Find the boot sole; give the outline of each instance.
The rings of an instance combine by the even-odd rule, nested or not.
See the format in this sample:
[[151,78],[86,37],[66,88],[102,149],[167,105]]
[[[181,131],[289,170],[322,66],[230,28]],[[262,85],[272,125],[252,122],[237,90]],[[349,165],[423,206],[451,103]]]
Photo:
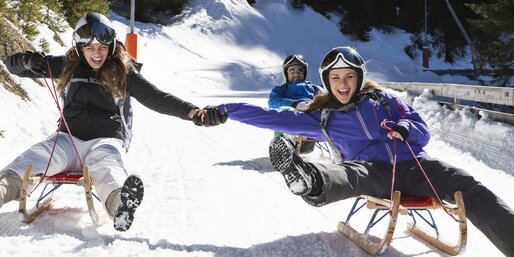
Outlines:
[[139,177],[135,175],[131,175],[125,181],[121,191],[121,202],[116,214],[114,218],[114,228],[119,231],[127,231],[130,227],[133,221],[134,217],[134,213],[141,203],[144,193],[144,187],[142,181]]
[[294,148],[287,142],[285,138],[281,137],[275,137],[270,144],[269,149],[270,160],[273,168],[278,171],[282,173],[289,167],[290,167],[293,160]]

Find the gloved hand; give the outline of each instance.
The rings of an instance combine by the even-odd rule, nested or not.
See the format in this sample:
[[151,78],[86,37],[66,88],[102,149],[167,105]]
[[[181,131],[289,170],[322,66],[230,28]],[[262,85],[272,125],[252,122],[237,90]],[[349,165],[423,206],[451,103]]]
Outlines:
[[47,73],[47,65],[46,63],[44,54],[41,52],[26,52],[23,57],[22,60],[22,65],[27,69],[38,75],[45,74]]
[[301,109],[302,110],[307,109],[311,101],[307,100],[303,100],[305,101],[301,101],[297,103],[295,108],[297,109]]
[[192,120],[195,125],[208,127],[213,126],[215,126],[226,122],[228,118],[228,116],[224,114],[223,114],[218,110],[216,106],[207,106],[202,109],[197,111],[193,117],[192,116]]
[[408,137],[410,133],[408,128],[406,128],[411,126],[406,126],[402,124],[396,124],[390,129],[393,131],[398,132],[396,133],[400,134],[401,138],[398,138],[403,141],[407,140]]

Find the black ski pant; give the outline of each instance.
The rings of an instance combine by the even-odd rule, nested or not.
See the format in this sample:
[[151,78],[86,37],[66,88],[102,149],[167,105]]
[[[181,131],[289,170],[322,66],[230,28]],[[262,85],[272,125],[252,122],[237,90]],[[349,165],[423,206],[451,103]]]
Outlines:
[[[466,172],[436,159],[423,159],[418,159],[440,198],[450,202],[454,202],[454,192],[461,191],[463,195],[467,218],[501,251],[507,256],[514,256],[514,211],[510,208],[497,196]],[[389,198],[392,180],[392,165],[375,162],[350,161],[339,165],[333,164],[311,163],[315,170],[320,173],[321,181],[318,185],[322,187],[320,196],[303,196],[304,200],[313,206],[320,206],[359,195],[368,195]],[[397,163],[394,190],[402,192],[402,196],[435,196],[415,160]]]

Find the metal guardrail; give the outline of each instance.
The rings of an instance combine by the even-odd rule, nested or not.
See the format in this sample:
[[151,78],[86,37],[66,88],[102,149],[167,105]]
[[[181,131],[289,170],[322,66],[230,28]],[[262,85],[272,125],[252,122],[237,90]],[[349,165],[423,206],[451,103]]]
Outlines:
[[[434,96],[445,97],[454,99],[453,103],[441,102],[443,104],[452,105],[452,108],[463,108],[464,106],[459,104],[461,100],[465,100],[492,104],[496,104],[510,106],[514,106],[514,88],[502,87],[497,87],[477,86],[456,84],[438,83],[403,82],[383,82],[379,85],[396,90],[411,92],[417,94],[422,94],[426,88]],[[503,122],[514,125],[514,114],[495,111],[473,107],[470,107],[472,112],[477,114],[481,111],[488,113],[489,117],[494,120]]]
[[501,105],[514,106],[514,88],[504,87],[477,86],[456,84],[436,83],[403,82],[386,82],[380,84],[388,88],[404,91],[409,91],[417,94],[421,94],[427,88],[434,96],[438,96],[454,98],[456,104],[458,104],[458,100],[467,100]]

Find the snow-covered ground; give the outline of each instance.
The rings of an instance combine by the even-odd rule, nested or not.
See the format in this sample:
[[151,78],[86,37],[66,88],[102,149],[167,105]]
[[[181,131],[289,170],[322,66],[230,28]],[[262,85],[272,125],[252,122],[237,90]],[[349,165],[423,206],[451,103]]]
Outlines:
[[[129,172],[140,175],[145,183],[145,197],[131,229],[123,234],[114,230],[111,220],[101,225],[93,225],[87,213],[83,193],[79,187],[66,186],[55,193],[55,206],[29,225],[18,222],[17,202],[8,203],[0,209],[0,256],[368,256],[363,251],[337,231],[337,223],[345,218],[354,200],[346,200],[319,208],[312,207],[288,191],[281,175],[273,170],[268,159],[268,145],[273,133],[231,121],[221,126],[210,128],[197,127],[191,123],[153,112],[135,103],[134,138],[125,164]],[[199,106],[232,102],[246,102],[265,106],[270,88],[282,82],[281,62],[290,53],[303,53],[310,63],[309,78],[318,83],[317,65],[324,53],[338,45],[355,46],[368,62],[368,78],[380,81],[413,81],[473,83],[462,77],[439,77],[421,70],[421,59],[410,60],[402,51],[410,37],[400,31],[386,35],[373,30],[371,41],[366,43],[353,42],[340,34],[334,24],[308,8],[303,12],[289,10],[285,0],[259,0],[254,9],[244,0],[229,0],[205,1],[195,0],[190,10],[183,13],[184,19],[171,26],[136,23],[136,31],[139,35],[138,61],[145,63],[141,74],[159,87]],[[420,111],[430,126],[434,138],[426,149],[431,155],[469,171],[513,207],[514,202],[509,191],[514,185],[514,157],[513,127],[485,119],[478,121],[467,111],[450,111],[440,107],[429,95],[413,96],[397,92]],[[47,89],[39,86],[31,80],[14,77],[27,90],[31,101],[24,102],[0,86],[0,127],[6,137],[0,139],[0,166],[4,166],[17,155],[55,130],[57,111]],[[383,256],[445,256],[405,233],[406,217],[401,217],[391,246]],[[475,227],[470,224],[467,250],[461,256],[503,256]],[[435,213],[444,236],[451,240],[457,237],[456,224],[443,213]],[[111,13],[121,40],[127,30],[128,20]],[[69,46],[64,48],[51,44],[52,54],[63,54]],[[365,225],[368,216],[355,217],[352,223]],[[71,29],[62,35],[65,42],[71,42]],[[446,66],[439,60],[432,60],[432,65]],[[42,35],[52,39],[53,34],[47,31]],[[457,66],[466,66],[465,59]],[[381,234],[380,226],[374,233]]]

